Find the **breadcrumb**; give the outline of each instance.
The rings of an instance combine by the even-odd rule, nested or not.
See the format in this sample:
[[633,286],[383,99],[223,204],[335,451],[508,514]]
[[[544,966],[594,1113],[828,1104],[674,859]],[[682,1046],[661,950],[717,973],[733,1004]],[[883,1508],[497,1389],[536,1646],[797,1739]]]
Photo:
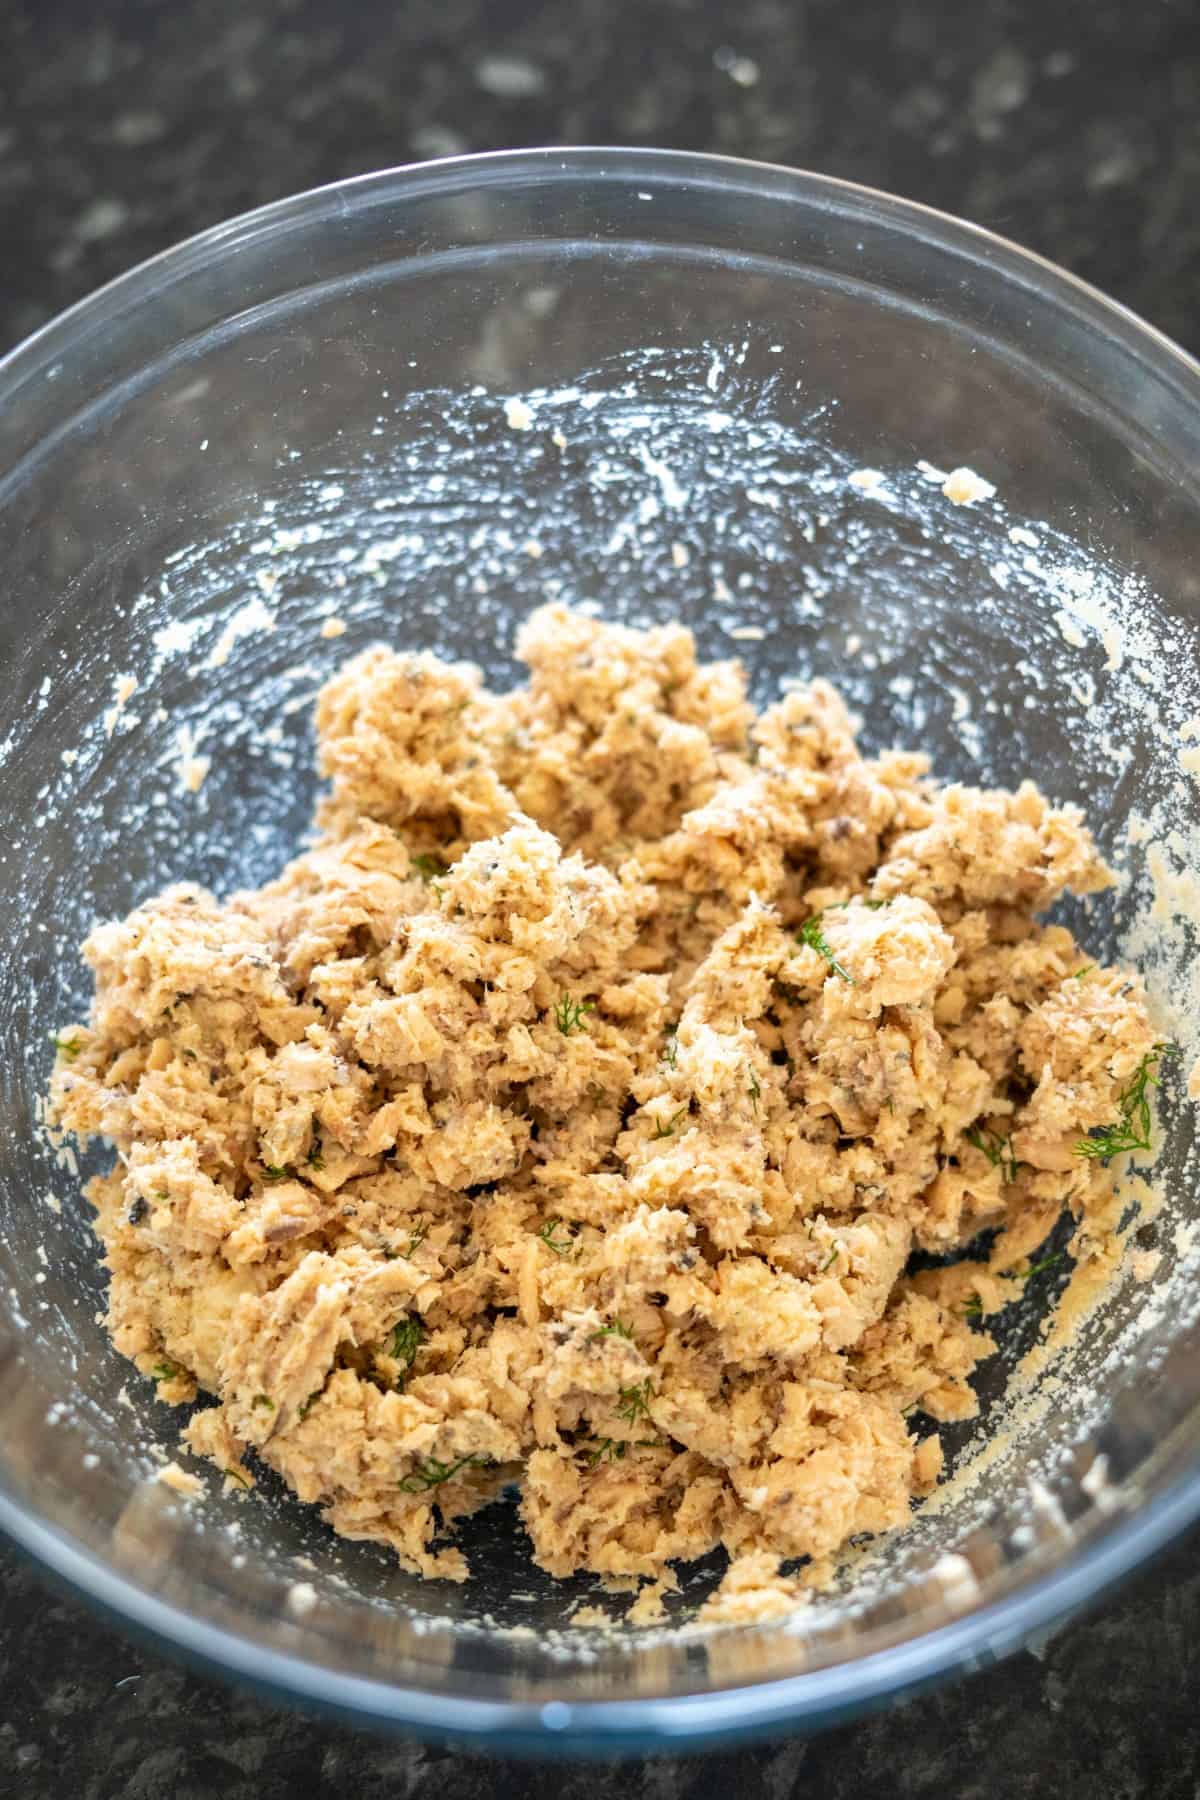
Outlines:
[[159,1482],[188,1497],[197,1497],[203,1493],[203,1486],[199,1478],[193,1473],[182,1468],[178,1463],[170,1461],[157,1470],[154,1479]]

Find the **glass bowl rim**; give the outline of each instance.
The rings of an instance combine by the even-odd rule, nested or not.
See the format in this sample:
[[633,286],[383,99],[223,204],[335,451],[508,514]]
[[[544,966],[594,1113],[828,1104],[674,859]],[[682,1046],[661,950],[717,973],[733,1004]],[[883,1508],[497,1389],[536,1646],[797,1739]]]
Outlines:
[[[236,1679],[273,1700],[288,1701],[339,1718],[443,1742],[455,1740],[509,1753],[609,1755],[712,1747],[830,1723],[928,1686],[947,1675],[992,1663],[1080,1610],[1163,1548],[1200,1515],[1200,1461],[1198,1457],[1150,1500],[1068,1555],[1059,1566],[961,1618],[855,1661],[693,1694],[602,1701],[557,1699],[535,1703],[473,1698],[338,1672],[288,1652],[270,1649],[153,1596],[6,1491],[0,1473],[0,1529],[46,1571],[116,1624],[208,1672]],[[997,280],[1020,281],[1058,299],[1174,383],[1181,383],[1200,413],[1200,364],[1165,334],[1078,277],[988,229],[866,185],[763,161],[698,152],[614,146],[559,146],[478,153],[399,165],[318,186],[220,222],[150,257],[73,304],[0,357],[0,407],[28,380],[68,356],[72,343],[97,325],[228,254],[238,244],[378,201],[504,178],[551,181],[610,173],[619,186],[649,180],[751,186],[768,199],[820,206],[833,213],[866,213],[896,234],[930,242],[986,265]]]

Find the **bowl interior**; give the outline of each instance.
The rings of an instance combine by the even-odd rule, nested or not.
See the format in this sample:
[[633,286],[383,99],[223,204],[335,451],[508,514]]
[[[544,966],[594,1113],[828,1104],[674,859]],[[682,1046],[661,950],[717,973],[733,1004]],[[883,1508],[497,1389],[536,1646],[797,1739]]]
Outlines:
[[[1190,1068],[1200,1007],[1192,956],[1199,790],[1186,726],[1199,715],[1194,377],[1083,293],[964,231],[837,186],[685,158],[591,161],[521,158],[366,183],[262,215],[111,290],[9,363],[0,506],[8,677],[0,704],[2,1142],[0,1146],[0,1468],[9,1502],[120,1579],[119,1605],[147,1597],[319,1673],[517,1705],[686,1695],[832,1669],[853,1699],[853,1668],[1042,1584],[1191,1467],[1197,1448],[1198,1345],[1193,1127],[1181,1073],[1163,1088],[1163,1151],[1152,1190],[1131,1170],[1123,1183],[1141,1255],[1070,1338],[1042,1357],[1056,1274],[1005,1315],[1002,1354],[982,1370],[980,1420],[946,1434],[955,1477],[902,1531],[857,1553],[844,1582],[789,1625],[698,1637],[687,1628],[716,1564],[691,1570],[662,1630],[606,1637],[568,1625],[592,1582],[553,1583],[533,1567],[511,1507],[491,1508],[464,1529],[476,1576],[467,1587],[422,1584],[377,1550],[343,1543],[268,1480],[263,1505],[207,1493],[190,1505],[151,1478],[180,1423],[110,1346],[100,1322],[104,1288],[73,1159],[38,1128],[53,1028],[87,1004],[76,947],[90,924],[185,876],[225,892],[273,874],[301,842],[314,800],[310,701],[343,657],[376,639],[476,660],[495,684],[512,681],[515,625],[550,596],[635,624],[682,618],[707,656],[741,655],[760,704],[791,678],[826,674],[861,713],[863,744],[926,749],[941,777],[1008,786],[1031,774],[1056,801],[1078,801],[1127,881],[1070,919],[1096,956],[1134,956]],[[939,473],[966,463],[996,489],[969,507],[945,499]],[[975,1586],[946,1584],[945,1551],[968,1558]],[[209,759],[199,791],[180,780],[187,757]]]

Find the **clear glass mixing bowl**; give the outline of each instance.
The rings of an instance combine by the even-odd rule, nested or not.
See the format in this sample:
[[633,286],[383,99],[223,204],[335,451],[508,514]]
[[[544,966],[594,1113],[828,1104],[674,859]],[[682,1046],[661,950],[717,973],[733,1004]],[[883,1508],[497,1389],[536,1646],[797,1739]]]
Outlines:
[[[663,1630],[573,1632],[566,1621],[590,1584],[554,1585],[531,1566],[511,1509],[491,1509],[467,1528],[476,1581],[422,1586],[375,1549],[334,1542],[314,1514],[280,1493],[189,1502],[151,1478],[179,1423],[109,1345],[100,1321],[103,1284],[75,1171],[38,1129],[53,1028],[86,1004],[75,946],[93,917],[118,914],[169,879],[196,875],[223,892],[274,872],[304,831],[313,799],[308,701],[344,654],[377,637],[471,657],[506,680],[515,621],[552,594],[634,621],[683,617],[707,654],[742,653],[760,699],[788,675],[829,674],[861,711],[865,744],[924,746],[944,775],[1010,784],[1032,772],[1057,800],[1083,802],[1130,880],[1091,909],[1087,941],[1102,953],[1137,952],[1170,1029],[1188,1045],[1198,1006],[1187,917],[1200,795],[1180,730],[1199,709],[1200,370],[1149,328],[1052,267],[968,226],[845,183],[717,158],[634,151],[545,151],[436,163],[348,182],[239,219],[152,261],[58,320],[0,364],[0,560],[6,681],[0,703],[0,1080],[0,1523],[44,1563],[119,1618],[228,1673],[377,1724],[543,1752],[694,1746],[822,1722],[1005,1652],[1096,1594],[1200,1511],[1200,1343],[1191,1119],[1179,1078],[1165,1090],[1161,1213],[1144,1196],[1136,1263],[1069,1343],[1031,1363],[1055,1277],[1007,1312],[1003,1354],[984,1368],[981,1423],[948,1434],[958,1479],[903,1531],[862,1551],[841,1587],[786,1623],[701,1636],[688,1622],[713,1569],[692,1571]],[[997,491],[965,507],[945,499],[937,471],[968,464]],[[210,760],[198,792],[179,779],[188,757]],[[348,624],[340,639],[320,635],[329,611]]]

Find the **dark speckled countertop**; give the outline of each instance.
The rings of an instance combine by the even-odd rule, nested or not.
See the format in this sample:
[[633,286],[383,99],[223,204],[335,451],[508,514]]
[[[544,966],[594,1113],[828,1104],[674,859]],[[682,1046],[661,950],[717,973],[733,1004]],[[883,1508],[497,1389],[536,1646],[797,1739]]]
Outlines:
[[[1200,344],[1200,13],[1189,0],[984,0],[971,8],[924,0],[361,0],[114,0],[104,8],[61,0],[0,15],[0,347],[11,343],[111,276],[199,228],[288,192],[379,166],[459,151],[554,142],[625,142],[711,149],[802,165],[877,185],[970,217],[1067,264],[1197,352]],[[488,1762],[298,1719],[132,1646],[0,1551],[0,1791],[31,1800],[282,1800],[282,1796],[569,1795],[585,1800],[630,1791],[669,1800],[719,1791],[992,1800],[1056,1792],[1065,1800],[1193,1800],[1200,1785],[1200,1536],[1195,1536],[1082,1623],[953,1688],[817,1738],[719,1758],[570,1771]]]

